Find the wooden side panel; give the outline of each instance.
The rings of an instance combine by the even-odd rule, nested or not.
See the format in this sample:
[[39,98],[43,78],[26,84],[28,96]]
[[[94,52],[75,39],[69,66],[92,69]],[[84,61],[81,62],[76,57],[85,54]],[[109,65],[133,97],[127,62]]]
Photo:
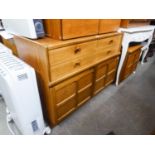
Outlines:
[[107,33],[117,31],[120,26],[120,24],[121,20],[119,19],[100,19],[99,24],[100,22],[99,27],[99,34],[103,33]]
[[44,114],[47,119],[48,116],[50,124],[55,124],[55,113],[52,102],[52,97],[48,85],[50,80],[49,79],[49,71],[48,58],[48,54],[47,49],[42,46],[41,46],[38,44],[36,44],[32,41],[28,39],[16,36],[14,38],[15,42],[18,52],[18,56],[24,61],[30,65],[35,69],[37,75],[39,88],[41,100],[42,100],[42,105],[44,109]]
[[11,49],[14,55],[18,56],[17,50],[16,46],[14,42],[14,39],[6,39],[2,37],[1,36],[2,42],[6,47],[7,47]]

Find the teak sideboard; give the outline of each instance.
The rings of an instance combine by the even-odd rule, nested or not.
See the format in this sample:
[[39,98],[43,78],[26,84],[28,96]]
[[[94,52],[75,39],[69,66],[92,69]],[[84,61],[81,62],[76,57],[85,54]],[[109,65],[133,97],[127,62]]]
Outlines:
[[32,66],[36,71],[42,104],[44,111],[45,116],[48,120],[50,125],[53,126],[57,124],[67,116],[95,95],[104,88],[115,80],[116,72],[121,52],[120,50],[122,38],[122,33],[113,32],[115,33],[112,33],[97,35],[64,41],[56,40],[49,38],[45,38],[37,40],[31,40],[26,38],[15,36],[15,41],[18,52],[19,57]]

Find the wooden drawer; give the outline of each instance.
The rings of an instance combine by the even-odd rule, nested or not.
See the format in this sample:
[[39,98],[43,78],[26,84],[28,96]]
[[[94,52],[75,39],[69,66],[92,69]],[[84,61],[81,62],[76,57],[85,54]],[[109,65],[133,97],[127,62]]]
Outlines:
[[106,47],[108,48],[101,49],[96,52],[96,61],[101,61],[111,57],[115,55],[119,55],[120,53],[120,51],[114,47]]
[[77,59],[73,60],[71,60],[71,61],[67,63],[63,63],[59,65],[53,66],[51,66],[51,77],[53,81],[63,77],[64,76],[65,76],[78,71],[93,64],[95,60],[93,55],[92,55],[88,57],[81,57]]
[[80,43],[82,44],[77,44],[73,45],[60,48],[49,51],[49,57],[50,65],[55,65],[66,61],[70,61],[71,60],[85,55],[88,56],[94,53],[95,53],[96,49],[97,41],[88,41],[90,42]]
[[121,20],[119,19],[101,19],[99,22],[99,34],[103,33],[114,32],[112,31],[117,31],[120,26],[120,24]]
[[108,47],[115,47],[116,51],[120,51],[120,48],[122,37],[121,35],[117,35],[117,36],[108,37],[108,38],[99,39],[98,42],[97,47],[98,45],[98,50],[100,50],[104,49]]

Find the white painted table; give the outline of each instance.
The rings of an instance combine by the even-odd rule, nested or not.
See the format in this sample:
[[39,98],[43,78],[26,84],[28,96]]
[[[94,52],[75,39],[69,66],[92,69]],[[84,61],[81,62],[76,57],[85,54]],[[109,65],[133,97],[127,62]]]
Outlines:
[[129,45],[132,42],[145,42],[143,41],[148,40],[147,42],[142,49],[143,52],[142,57],[142,61],[141,61],[143,64],[144,60],[144,59],[148,51],[150,43],[151,43],[155,26],[147,25],[149,26],[144,26],[133,28],[121,28],[120,27],[119,32],[122,32],[123,34],[122,47],[122,51],[120,60],[117,72],[116,81],[116,85],[118,85],[119,81],[120,73],[126,56]]

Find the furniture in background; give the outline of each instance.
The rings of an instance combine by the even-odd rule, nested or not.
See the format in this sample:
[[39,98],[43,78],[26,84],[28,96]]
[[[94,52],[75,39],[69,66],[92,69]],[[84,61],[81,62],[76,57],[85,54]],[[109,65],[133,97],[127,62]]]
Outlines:
[[63,40],[75,38],[86,36],[96,35],[99,34],[113,32],[117,31],[120,26],[120,24],[121,20],[119,19],[44,19],[43,21],[46,35],[54,39]]
[[120,81],[120,74],[125,60],[129,45],[132,42],[142,42],[146,41],[144,47],[142,49],[142,61],[141,61],[143,64],[144,60],[144,59],[148,51],[150,43],[151,43],[153,35],[154,29],[155,27],[153,26],[147,25],[149,26],[145,26],[130,28],[121,28],[120,27],[119,32],[122,32],[123,34],[122,47],[122,51],[120,60],[117,72],[116,83],[116,85],[118,85]]
[[15,46],[14,39],[13,38],[9,39],[6,39],[1,36],[0,37],[2,39],[0,39],[3,44],[7,47],[10,48],[15,56],[18,56],[17,51],[16,44]]
[[137,65],[139,61],[141,51],[142,45],[136,45],[129,47],[127,53],[123,66],[121,72],[120,81],[123,81],[125,79],[130,75],[136,71]]
[[121,27],[123,28],[127,28],[136,27],[150,25],[150,20],[148,19],[122,19],[121,22]]
[[[109,33],[84,37],[62,41],[53,39],[48,37],[42,39],[36,40],[31,40],[26,38],[15,36],[15,41],[18,52],[19,57],[33,67],[34,67],[38,76],[38,82],[44,110],[44,114],[45,114],[49,121],[50,126],[58,124],[61,121],[95,95],[100,91],[110,84],[115,81],[116,73],[118,65],[119,59],[121,53],[120,50],[122,38],[122,33],[117,32]],[[80,30],[79,33],[80,36]]]
[[[144,62],[147,62],[147,58],[150,57],[152,57],[155,51],[155,33],[154,31],[153,36],[152,41],[151,41],[148,52],[144,60]],[[151,20],[150,25],[155,25],[155,20]]]

